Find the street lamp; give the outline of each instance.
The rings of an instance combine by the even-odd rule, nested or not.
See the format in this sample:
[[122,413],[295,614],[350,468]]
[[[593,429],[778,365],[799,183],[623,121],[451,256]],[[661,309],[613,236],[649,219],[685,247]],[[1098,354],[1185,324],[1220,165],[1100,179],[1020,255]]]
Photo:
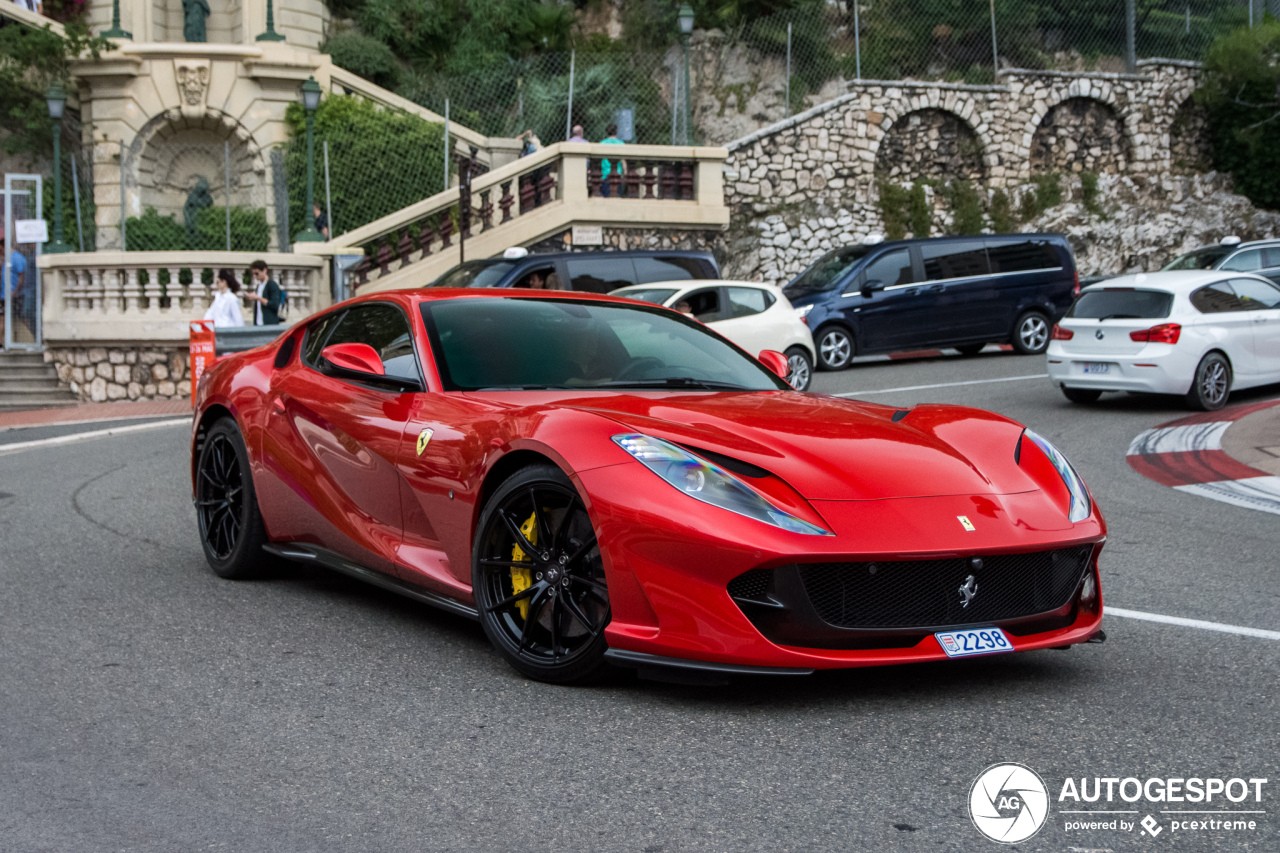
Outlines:
[[295,237],[295,242],[323,242],[326,238],[315,229],[313,174],[314,170],[314,117],[321,98],[322,90],[312,76],[302,84],[301,90],[306,119],[307,154],[306,161],[306,204],[304,213],[305,229]]
[[132,34],[122,29],[121,25],[119,0],[113,0],[112,19],[112,27],[106,31],[101,33],[102,37],[109,38],[132,39]]
[[287,37],[277,32],[274,28],[274,21],[273,0],[267,0],[266,11],[266,30],[262,33],[256,36],[256,41],[285,41]]
[[63,242],[63,223],[60,136],[61,130],[60,123],[63,115],[66,99],[65,91],[55,82],[47,89],[46,98],[49,115],[52,120],[54,155],[53,170],[55,211],[53,240],[45,244],[44,253],[62,253],[71,251],[72,247]]
[[684,77],[683,129],[682,142],[686,145],[690,144],[690,66],[689,51],[690,37],[694,27],[694,10],[685,2],[678,11],[678,21],[683,43]]

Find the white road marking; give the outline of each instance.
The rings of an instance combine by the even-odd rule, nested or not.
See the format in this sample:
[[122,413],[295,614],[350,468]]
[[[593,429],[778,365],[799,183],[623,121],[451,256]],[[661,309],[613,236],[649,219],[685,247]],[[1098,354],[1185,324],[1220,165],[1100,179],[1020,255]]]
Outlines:
[[850,397],[899,392],[976,385],[1003,382],[1049,378],[1047,373],[1041,374],[954,382],[948,383],[930,384],[881,389],[848,392],[830,395],[837,397]]
[[191,426],[191,418],[180,418],[149,423],[121,426],[23,442],[17,442],[9,444],[0,444],[0,456],[44,447],[63,445],[114,435],[178,425]]
[[1147,430],[1135,437],[1131,442],[1126,455],[1142,455],[1172,452],[1187,452],[1207,450],[1221,450],[1222,435],[1234,423],[1229,421],[1221,421],[1186,425]]
[[1280,477],[1274,476],[1255,477],[1178,486],[1172,487],[1176,490],[1209,498],[1237,506],[1280,515]]
[[1200,629],[1280,641],[1280,632],[1179,617],[1118,608],[1104,605],[1104,615],[1109,615]]

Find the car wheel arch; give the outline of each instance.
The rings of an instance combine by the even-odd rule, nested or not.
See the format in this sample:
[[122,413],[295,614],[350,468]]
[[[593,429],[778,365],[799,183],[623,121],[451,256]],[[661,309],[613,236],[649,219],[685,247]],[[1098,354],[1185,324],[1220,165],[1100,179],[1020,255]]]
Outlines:
[[556,466],[572,479],[572,474],[557,460],[546,454],[528,448],[517,448],[509,451],[496,460],[486,473],[478,491],[477,499],[472,512],[471,535],[474,539],[476,526],[487,502],[503,483],[520,471],[533,465],[548,464]]
[[203,447],[206,436],[216,423],[224,419],[230,419],[240,428],[242,436],[244,431],[239,422],[230,408],[220,403],[215,403],[207,406],[200,415],[195,431],[192,449],[191,464],[192,481],[194,486],[195,468],[200,453]]

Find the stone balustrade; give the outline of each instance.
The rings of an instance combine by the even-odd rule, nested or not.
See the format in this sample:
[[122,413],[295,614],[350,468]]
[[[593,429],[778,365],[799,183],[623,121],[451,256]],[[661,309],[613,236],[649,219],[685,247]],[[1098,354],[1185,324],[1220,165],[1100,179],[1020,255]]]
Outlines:
[[[188,320],[202,318],[213,299],[213,278],[221,268],[233,269],[244,288],[253,286],[247,272],[251,262],[260,258],[267,263],[274,278],[288,293],[288,322],[294,322],[331,303],[327,264],[323,258],[309,255],[177,251],[173,252],[108,252],[44,255],[39,259],[43,285],[43,337],[52,346],[81,342],[186,341]],[[246,309],[247,322],[253,315]]]

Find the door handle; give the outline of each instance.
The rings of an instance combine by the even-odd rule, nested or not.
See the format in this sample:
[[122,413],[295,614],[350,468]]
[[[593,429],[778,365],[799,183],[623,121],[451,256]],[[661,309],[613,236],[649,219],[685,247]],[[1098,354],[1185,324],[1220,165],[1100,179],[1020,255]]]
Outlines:
[[937,285],[930,286],[927,290],[932,293],[938,293],[944,291],[944,285],[936,284]]

